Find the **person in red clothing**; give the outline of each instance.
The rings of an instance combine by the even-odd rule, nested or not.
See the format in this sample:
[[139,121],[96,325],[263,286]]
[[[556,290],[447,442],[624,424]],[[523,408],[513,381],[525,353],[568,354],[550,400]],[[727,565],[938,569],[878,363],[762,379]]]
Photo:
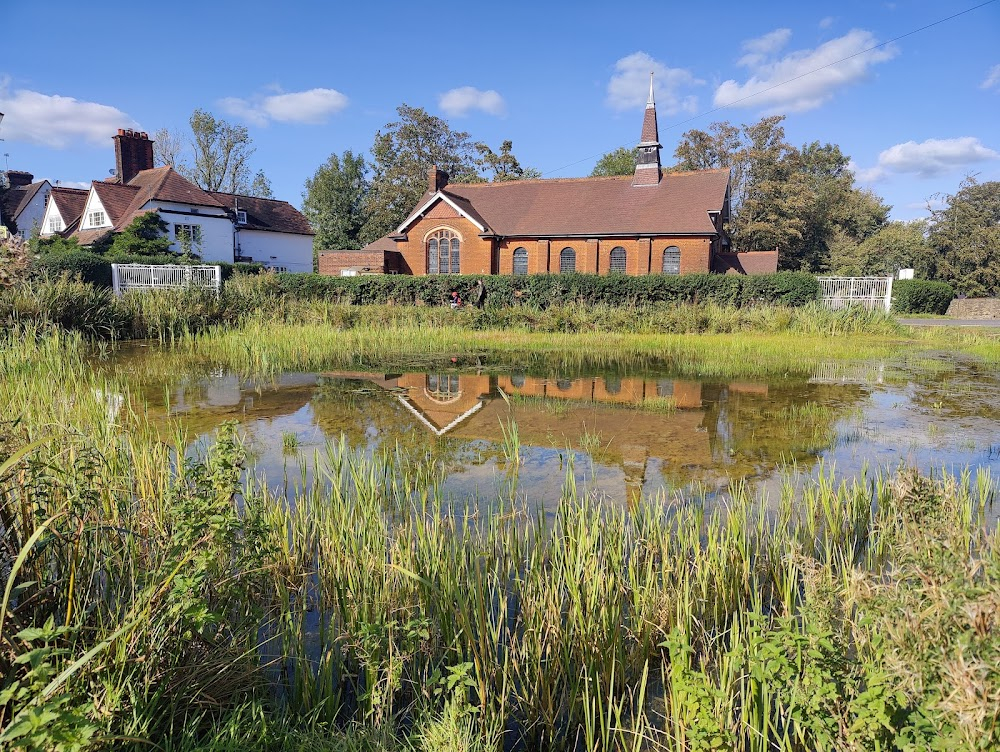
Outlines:
[[453,290],[450,295],[450,307],[454,309],[462,307],[462,301],[457,292]]

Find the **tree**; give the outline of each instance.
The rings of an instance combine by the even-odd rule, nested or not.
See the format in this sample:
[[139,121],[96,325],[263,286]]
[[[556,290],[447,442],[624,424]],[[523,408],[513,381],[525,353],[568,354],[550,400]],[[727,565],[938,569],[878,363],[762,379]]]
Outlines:
[[926,238],[927,224],[923,219],[907,222],[897,221],[885,223],[878,231],[859,242],[842,230],[830,242],[829,269],[836,274],[846,276],[884,276],[893,275],[901,268],[913,268],[919,277],[927,278],[929,271],[930,256]]
[[150,211],[139,215],[125,228],[120,232],[116,234],[107,251],[108,256],[128,255],[151,256],[170,254],[171,241],[166,235],[168,227],[158,212]]
[[958,193],[944,196],[944,207],[931,211],[931,223],[928,241],[932,251],[929,267],[932,277],[950,283],[957,291],[972,296],[1000,296],[1000,181],[980,183],[971,174],[961,182]]
[[189,121],[192,133],[193,164],[191,168],[181,172],[206,190],[242,194],[247,194],[250,188],[250,174],[249,159],[254,151],[248,129],[241,125],[234,125],[215,117],[210,113],[196,108]]
[[362,246],[362,233],[365,223],[365,203],[368,190],[367,167],[364,157],[347,150],[340,156],[332,153],[327,161],[317,169],[312,178],[306,180],[302,210],[316,232],[314,239],[314,249],[356,249]]
[[532,168],[523,168],[512,152],[512,140],[506,140],[502,142],[500,153],[496,153],[487,145],[483,143],[478,143],[474,146],[480,155],[479,164],[487,174],[491,182],[502,182],[516,180],[532,179],[541,177],[540,171]]
[[250,187],[248,195],[256,197],[270,199],[274,198],[270,182],[262,170],[258,170]]
[[362,234],[363,242],[374,240],[394,230],[414,207],[427,188],[427,170],[435,165],[448,172],[452,182],[478,182],[482,180],[477,170],[477,150],[468,133],[452,130],[445,120],[429,114],[423,109],[402,104],[397,109],[399,119],[386,125],[384,130],[377,131],[372,149],[372,179],[366,202],[368,220]]
[[166,128],[161,128],[153,134],[154,145],[153,143],[154,167],[171,166],[180,173],[185,174],[188,170],[184,157],[185,147],[183,136]]
[[613,151],[607,153],[600,157],[591,173],[591,177],[608,176],[631,175],[634,173],[638,155],[638,148],[631,148],[621,147]]

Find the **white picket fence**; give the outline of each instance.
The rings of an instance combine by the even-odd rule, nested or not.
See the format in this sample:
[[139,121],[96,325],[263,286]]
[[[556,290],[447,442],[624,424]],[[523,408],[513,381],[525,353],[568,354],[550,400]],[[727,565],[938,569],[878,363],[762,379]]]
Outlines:
[[820,302],[833,310],[838,310],[854,305],[861,305],[870,310],[883,309],[888,312],[891,307],[893,277],[817,277],[820,284]]
[[221,266],[215,265],[153,265],[131,264],[112,264],[112,281],[115,295],[119,296],[130,290],[145,290],[174,289],[194,287],[204,289],[214,290],[218,295],[221,290],[222,280]]

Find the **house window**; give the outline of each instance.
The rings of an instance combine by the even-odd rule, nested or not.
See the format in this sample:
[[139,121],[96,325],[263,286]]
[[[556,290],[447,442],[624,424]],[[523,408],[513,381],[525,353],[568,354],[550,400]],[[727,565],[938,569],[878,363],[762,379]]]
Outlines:
[[235,213],[237,213],[237,223],[241,225],[247,224],[247,215],[246,211],[239,210]]
[[659,380],[656,384],[656,392],[658,397],[669,397],[673,396],[674,390],[674,382],[671,380]]
[[604,379],[606,392],[610,395],[616,395],[621,392],[622,384],[621,379],[616,377],[607,377]]
[[427,266],[428,274],[458,274],[460,270],[460,239],[452,230],[443,229],[434,233],[427,241]]
[[627,256],[626,251],[622,246],[617,246],[611,250],[610,259],[610,273],[626,273],[626,262]]
[[680,275],[680,249],[676,246],[670,246],[663,251],[662,266],[662,273],[666,275]]
[[88,214],[88,225],[92,227],[100,227],[106,225],[106,214],[102,211],[93,211]]
[[62,222],[60,217],[53,217],[49,219],[48,226],[48,233],[57,233],[62,231],[63,227]]
[[175,239],[185,250],[189,250],[189,247],[200,247],[202,240],[202,229],[200,225],[184,224],[174,224],[174,233]]
[[572,273],[576,271],[576,254],[573,248],[567,247],[560,252],[559,263],[559,273]]
[[459,387],[459,376],[451,374],[431,374],[426,376],[426,391],[431,398],[437,401],[450,401],[456,399],[461,396],[461,391]]
[[513,275],[518,276],[523,276],[528,274],[528,252],[524,247],[515,248],[513,255]]

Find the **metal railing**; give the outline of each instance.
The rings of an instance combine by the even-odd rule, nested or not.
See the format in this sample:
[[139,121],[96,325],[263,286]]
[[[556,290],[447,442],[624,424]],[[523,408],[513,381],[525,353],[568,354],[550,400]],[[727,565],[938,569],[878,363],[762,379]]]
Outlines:
[[153,265],[131,264],[112,264],[112,281],[115,295],[119,296],[130,290],[182,289],[192,287],[215,291],[217,295],[221,292],[222,277],[220,265]]
[[817,277],[820,284],[820,302],[835,311],[853,305],[861,305],[870,310],[882,309],[888,312],[891,307],[893,277]]

